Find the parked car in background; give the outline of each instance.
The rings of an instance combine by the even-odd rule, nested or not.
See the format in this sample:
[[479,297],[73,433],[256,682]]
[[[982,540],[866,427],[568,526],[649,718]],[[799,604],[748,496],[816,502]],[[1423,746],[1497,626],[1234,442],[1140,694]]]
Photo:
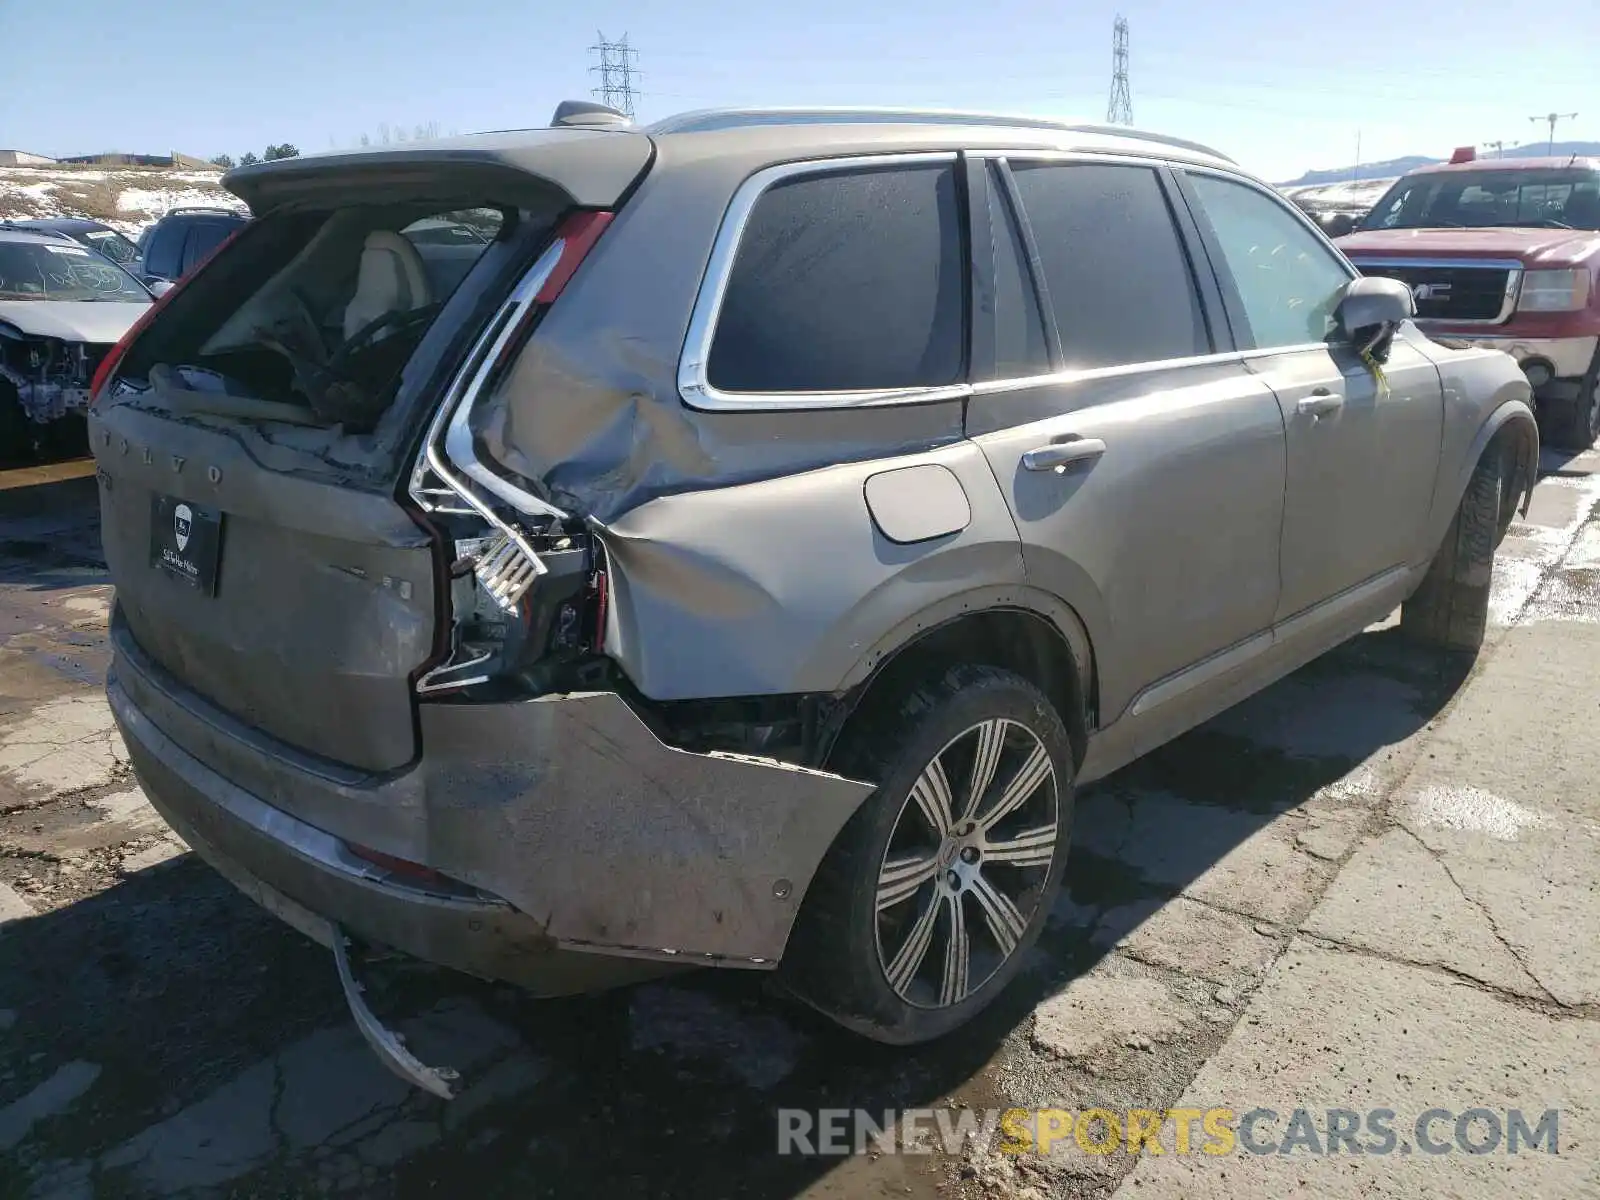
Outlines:
[[1364,274],[1400,280],[1412,289],[1418,305],[1418,324],[1433,338],[1453,345],[1498,348],[1515,356],[1532,383],[1545,436],[1551,444],[1574,450],[1587,449],[1600,435],[1600,159],[1577,157],[1478,160],[1471,149],[1462,149],[1448,163],[1420,168],[1399,179],[1374,207],[1357,230],[1337,244]]
[[[1213,149],[1131,129],[945,113],[753,110],[505,133],[272,162],[224,177],[258,216],[107,360],[91,412],[106,556],[116,590],[108,696],[145,794],[194,850],[269,909],[329,947],[359,1027],[393,1069],[442,1096],[454,1083],[389,1036],[360,993],[350,938],[555,996],[699,965],[777,972],[794,993],[849,1028],[890,1043],[924,1042],[970,1021],[1021,971],[1067,870],[1075,785],[1103,776],[1293,670],[1401,605],[1404,636],[1469,656],[1483,640],[1495,547],[1535,480],[1539,444],[1527,379],[1504,353],[1442,347],[1417,331],[1406,285],[1361,277],[1297,208]],[[495,230],[458,277],[403,231],[456,210],[488,214]]]
[[236,210],[220,207],[183,207],[171,209],[148,228],[140,238],[140,257],[135,270],[146,284],[175,282],[188,274],[234,232],[249,220],[248,215]]
[[135,243],[117,230],[101,222],[86,218],[57,217],[20,220],[7,222],[15,227],[63,234],[125,268],[131,268],[138,260],[139,250]]
[[85,451],[83,418],[93,374],[112,347],[151,306],[153,294],[119,265],[59,233],[8,226],[0,226],[0,460],[12,464]]

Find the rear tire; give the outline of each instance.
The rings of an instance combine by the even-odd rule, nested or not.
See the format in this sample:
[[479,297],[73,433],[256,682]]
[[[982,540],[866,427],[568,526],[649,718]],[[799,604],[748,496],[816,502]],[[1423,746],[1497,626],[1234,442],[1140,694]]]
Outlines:
[[1475,468],[1452,523],[1419,588],[1402,606],[1401,630],[1411,639],[1447,650],[1475,653],[1481,646],[1486,632],[1495,548],[1499,540],[1502,490],[1505,486],[1502,467],[1497,455],[1486,454]]
[[849,776],[877,781],[879,786],[845,826],[808,890],[781,968],[783,982],[800,998],[842,1025],[877,1041],[906,1045],[938,1038],[970,1020],[990,1004],[1015,977],[1046,922],[1065,868],[1073,813],[1073,756],[1059,714],[1040,690],[1013,672],[985,666],[957,666],[879,715],[866,714],[842,746],[835,769]]

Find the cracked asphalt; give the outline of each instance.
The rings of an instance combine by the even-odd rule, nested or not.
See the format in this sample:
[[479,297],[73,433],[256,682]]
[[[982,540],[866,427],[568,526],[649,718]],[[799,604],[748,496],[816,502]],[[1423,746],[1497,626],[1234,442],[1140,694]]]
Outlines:
[[[1500,548],[1489,643],[1466,679],[1402,643],[1387,621],[1245,704],[1080,795],[1069,885],[1018,987],[972,1028],[938,1045],[903,1051],[868,1045],[828,1027],[745,974],[697,974],[592,998],[548,1002],[395,963],[375,972],[371,999],[423,1059],[461,1068],[466,1090],[448,1105],[410,1090],[376,1064],[349,1020],[328,954],[253,906],[191,855],[143,801],[100,696],[110,587],[99,557],[93,480],[65,468],[0,479],[0,1198],[414,1196],[1081,1198],[1600,1197],[1600,534],[1600,455],[1547,456],[1532,508]],[[952,1154],[777,1155],[779,1108],[974,1111],[1006,1107],[1395,1110],[1399,1129],[1425,1109],[1560,1110],[1560,1154],[1233,1155],[1086,1153],[1069,1138],[1049,1154],[1006,1155],[979,1137]]]

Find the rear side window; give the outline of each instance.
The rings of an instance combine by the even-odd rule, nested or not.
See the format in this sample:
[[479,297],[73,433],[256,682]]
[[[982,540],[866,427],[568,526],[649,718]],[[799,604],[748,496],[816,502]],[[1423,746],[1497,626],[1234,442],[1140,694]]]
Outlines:
[[183,273],[192,270],[223,242],[236,228],[235,224],[205,221],[195,223],[190,231],[184,253]]
[[727,284],[708,361],[711,386],[733,392],[830,392],[947,385],[962,380],[964,363],[964,248],[954,164],[834,172],[782,181],[763,193],[749,216]]
[[144,260],[144,270],[146,274],[168,279],[176,279],[182,272],[183,264],[182,260],[187,231],[181,223],[167,222],[156,226],[150,234]]
[[1062,165],[1013,163],[1018,190],[1036,241],[1068,368],[1120,366],[1210,353],[1211,348],[1191,269],[1155,171],[1144,167],[1079,163]]
[[1000,181],[991,177],[988,195],[993,244],[996,303],[996,329],[994,379],[1020,378],[1043,374],[1052,370],[1043,320],[1027,264],[1027,253],[1009,202],[1003,193]]

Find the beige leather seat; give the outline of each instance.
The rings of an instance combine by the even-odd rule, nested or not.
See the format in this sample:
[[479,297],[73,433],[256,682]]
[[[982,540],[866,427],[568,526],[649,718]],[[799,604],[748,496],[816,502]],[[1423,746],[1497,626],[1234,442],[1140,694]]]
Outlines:
[[403,236],[393,231],[374,231],[366,236],[359,266],[356,290],[344,311],[343,332],[347,339],[376,319],[391,311],[405,312],[425,306],[430,302],[430,291],[423,262],[415,247]]

